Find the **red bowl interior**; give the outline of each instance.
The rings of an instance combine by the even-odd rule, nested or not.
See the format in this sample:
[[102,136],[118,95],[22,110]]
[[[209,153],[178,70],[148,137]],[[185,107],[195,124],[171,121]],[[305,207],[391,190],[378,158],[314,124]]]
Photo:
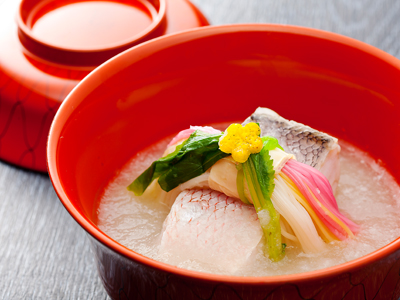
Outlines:
[[256,278],[213,275],[180,269],[149,259],[122,246],[100,231],[95,224],[95,208],[105,185],[136,152],[166,136],[189,126],[244,119],[259,106],[269,107],[283,116],[309,125],[351,142],[381,161],[400,183],[400,145],[398,137],[400,133],[400,62],[393,57],[371,46],[336,34],[298,27],[271,25],[233,25],[198,29],[156,39],[128,50],[99,67],[81,82],[64,101],[53,122],[48,143],[48,168],[54,187],[65,207],[82,227],[98,240],[122,255],[145,264],[182,275],[211,280],[248,283],[298,281],[318,276],[323,277],[361,267],[400,249],[399,240],[367,256],[332,268],[294,275]]

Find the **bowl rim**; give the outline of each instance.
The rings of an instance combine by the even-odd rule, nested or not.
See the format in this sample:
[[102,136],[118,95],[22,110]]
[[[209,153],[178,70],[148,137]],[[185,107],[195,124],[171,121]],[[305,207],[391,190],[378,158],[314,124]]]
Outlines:
[[284,32],[327,40],[355,48],[380,59],[400,70],[400,60],[378,48],[352,38],[335,33],[312,28],[291,25],[269,24],[228,24],[230,25],[209,26],[187,30],[166,36],[159,37],[126,50],[110,59],[98,67],[80,82],[65,99],[58,110],[50,128],[47,145],[47,162],[49,175],[55,190],[60,200],[66,209],[79,225],[89,234],[99,242],[113,251],[129,259],[152,268],[182,276],[204,281],[222,282],[234,284],[257,285],[295,283],[312,280],[320,280],[362,268],[388,256],[400,248],[400,237],[379,249],[361,257],[345,263],[322,269],[307,272],[283,275],[254,277],[244,276],[222,275],[189,270],[178,267],[154,260],[127,248],[103,233],[98,227],[85,217],[81,215],[68,198],[60,179],[57,168],[57,149],[61,131],[64,124],[74,109],[82,100],[75,99],[75,91],[96,82],[97,78],[96,71],[101,69],[110,71],[111,67],[124,55],[134,52],[138,58],[147,56],[149,50],[158,51],[157,49],[163,49],[165,45],[173,45],[177,42],[188,41],[215,34],[223,34],[237,32],[252,32],[257,31]]

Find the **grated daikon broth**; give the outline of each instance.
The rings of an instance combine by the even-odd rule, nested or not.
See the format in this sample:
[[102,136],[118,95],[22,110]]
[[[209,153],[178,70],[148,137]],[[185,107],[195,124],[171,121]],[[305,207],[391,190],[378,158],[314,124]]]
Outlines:
[[[291,274],[305,272],[324,268],[340,264],[355,259],[372,252],[395,240],[400,234],[400,188],[390,174],[374,160],[365,153],[343,141],[339,141],[342,148],[340,161],[341,167],[341,175],[336,195],[340,211],[361,226],[356,238],[329,243],[326,251],[316,254],[304,254],[298,246],[289,245],[286,249],[286,256],[283,260],[273,263],[263,255],[261,242],[249,260],[245,267],[229,275],[248,276],[261,276]],[[135,155],[121,171],[115,179],[107,186],[99,204],[97,212],[99,228],[109,236],[121,244],[137,252],[154,259],[169,263],[169,258],[158,255],[163,222],[169,212],[169,208],[153,199],[147,199],[143,197],[136,197],[125,188],[155,160],[161,156],[169,140],[164,140]],[[197,261],[181,261],[177,266],[188,269],[212,273],[222,273],[217,266],[210,266]]]

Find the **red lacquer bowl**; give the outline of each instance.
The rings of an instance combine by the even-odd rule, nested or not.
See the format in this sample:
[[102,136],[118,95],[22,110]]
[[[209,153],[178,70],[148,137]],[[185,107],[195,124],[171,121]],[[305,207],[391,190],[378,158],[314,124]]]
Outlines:
[[400,239],[364,257],[330,268],[300,274],[266,277],[240,277],[216,275],[185,270],[149,259],[126,248],[110,238],[97,228],[95,213],[99,198],[106,184],[136,152],[164,137],[189,126],[244,119],[259,106],[269,107],[286,117],[331,133],[354,144],[380,159],[394,177],[400,181],[400,125],[400,61],[378,49],[358,41],[332,33],[298,27],[260,24],[207,27],[156,39],[137,46],[115,57],[94,71],[77,86],[61,106],[53,122],[48,143],[48,165],[50,176],[59,197],[68,211],[87,232],[91,242],[100,276],[109,295],[114,299],[397,299],[400,295]]
[[0,74],[0,158],[11,163],[27,168],[43,172],[47,171],[46,164],[46,141],[51,122],[60,104],[68,93],[93,69],[111,57],[133,46],[153,38],[183,30],[208,25],[203,15],[187,0],[110,0],[104,1],[82,0],[22,0],[18,9],[19,1],[10,1],[1,6],[0,13]]

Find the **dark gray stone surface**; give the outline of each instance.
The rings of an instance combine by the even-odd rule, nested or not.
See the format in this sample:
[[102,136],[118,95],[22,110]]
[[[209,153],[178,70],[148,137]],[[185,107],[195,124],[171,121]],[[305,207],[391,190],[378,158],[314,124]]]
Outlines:
[[[69,215],[58,200],[48,176],[20,169],[0,161],[0,299],[109,299],[105,292],[97,275],[92,255],[84,232]],[[311,27],[331,31],[358,39],[375,46],[395,56],[400,59],[400,0],[295,0],[192,0],[201,9],[212,24],[243,23],[280,23]],[[18,0],[0,0],[0,14],[7,4]]]

